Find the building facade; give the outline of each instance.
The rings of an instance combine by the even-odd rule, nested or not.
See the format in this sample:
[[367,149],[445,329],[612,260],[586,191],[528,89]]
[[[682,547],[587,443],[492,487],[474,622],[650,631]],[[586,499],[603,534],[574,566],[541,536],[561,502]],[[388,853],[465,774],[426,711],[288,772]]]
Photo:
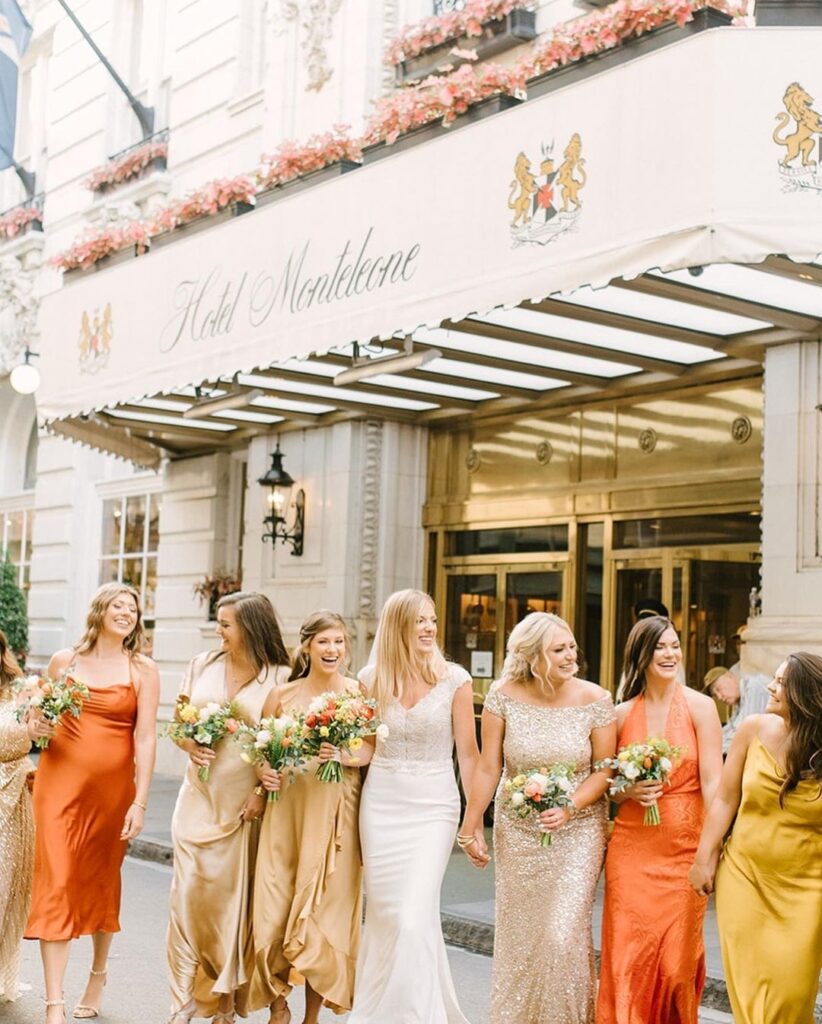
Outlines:
[[[358,665],[366,660],[381,603],[396,588],[419,585],[436,596],[446,652],[472,671],[478,702],[500,668],[508,631],[529,610],[554,610],[573,623],[591,678],[612,687],[636,600],[663,599],[682,633],[689,684],[698,686],[708,668],[736,660],[730,637],[747,622],[746,664],[769,672],[791,648],[822,649],[822,564],[818,505],[822,306],[822,183],[772,132],[793,76],[813,93],[815,27],[774,34],[765,24],[732,27],[706,18],[683,30],[669,25],[635,48],[531,78],[526,102],[474,104],[447,132],[435,124],[366,146],[364,166],[341,175],[338,167],[257,193],[255,210],[240,202],[152,239],[62,275],[47,262],[81,235],[145,219],[206,182],[250,172],[286,138],[354,126],[415,67],[385,65],[382,55],[402,26],[434,13],[424,0],[391,3],[89,0],[74,9],[141,103],[151,108],[167,154],[139,175],[93,192],[84,184],[93,170],[140,139],[135,114],[85,42],[53,1],[27,5],[35,33],[22,67],[17,155],[44,190],[43,228],[0,242],[0,287],[17,312],[0,320],[6,372],[27,345],[39,352],[43,387],[27,398],[0,380],[0,538],[28,591],[32,665],[79,636],[90,592],[101,582],[122,578],[141,589],[168,710],[187,659],[215,642],[214,626],[193,588],[221,569],[272,597],[291,643],[307,613],[333,607],[351,622]],[[260,483],[277,444],[306,509],[302,553],[263,538],[270,494]],[[557,1],[534,6],[532,31],[510,32],[512,15],[483,40],[495,60],[512,69],[561,22],[600,6]],[[751,113],[729,130],[718,104],[707,119],[695,116],[717,93],[745,90]],[[346,385],[332,383],[341,371],[361,368],[363,356],[412,359]],[[681,129],[651,158],[642,152],[668,109]],[[24,199],[12,171],[0,173],[0,208]],[[733,76],[774,53],[767,82]],[[746,194],[731,171],[735,159],[749,171]],[[160,768],[176,771],[174,752],[162,751]],[[819,130],[808,135],[821,161]]]

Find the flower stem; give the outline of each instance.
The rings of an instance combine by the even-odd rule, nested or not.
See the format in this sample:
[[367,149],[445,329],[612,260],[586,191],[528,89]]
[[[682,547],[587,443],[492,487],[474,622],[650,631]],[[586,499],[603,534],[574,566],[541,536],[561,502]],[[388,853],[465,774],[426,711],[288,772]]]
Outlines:
[[643,824],[647,826],[657,826],[661,824],[661,819],[658,805],[656,802],[646,807],[643,820]]
[[549,832],[541,832],[540,843],[541,847],[548,847],[552,845],[552,834]]

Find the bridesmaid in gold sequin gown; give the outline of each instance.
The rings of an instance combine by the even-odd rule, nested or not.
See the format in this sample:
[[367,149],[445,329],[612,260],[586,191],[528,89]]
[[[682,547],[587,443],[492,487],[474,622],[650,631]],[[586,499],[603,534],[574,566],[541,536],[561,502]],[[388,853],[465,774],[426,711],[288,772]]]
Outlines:
[[[496,866],[496,919],[490,1024],[594,1024],[595,977],[591,927],[595,891],[605,852],[607,819],[604,795],[609,785],[608,774],[594,771],[594,762],[614,755],[616,740],[615,713],[610,695],[599,686],[577,678],[577,646],[569,626],[559,617],[546,613],[531,613],[511,631],[502,676],[486,699],[482,720],[482,752],[458,842],[475,865],[482,868],[489,860],[482,828],[482,815],[496,787],[494,838]],[[575,786],[570,807],[542,811],[538,820],[512,818],[502,799],[505,780],[557,762],[575,765]],[[552,845],[540,846],[540,829],[552,833]]]
[[33,766],[27,756],[32,742],[34,722],[22,724],[16,720],[12,687],[20,671],[8,647],[5,635],[0,631],[0,1003],[14,1001],[18,996],[18,976],[20,943],[29,910],[34,854],[34,827],[30,797],[26,783]]

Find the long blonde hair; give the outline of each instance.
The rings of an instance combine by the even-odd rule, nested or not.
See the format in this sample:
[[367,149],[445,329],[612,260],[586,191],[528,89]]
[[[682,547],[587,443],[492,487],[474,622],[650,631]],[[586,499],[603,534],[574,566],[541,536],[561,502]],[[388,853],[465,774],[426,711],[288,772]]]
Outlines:
[[124,652],[131,656],[139,654],[145,646],[146,638],[144,630],[140,593],[133,587],[121,582],[109,582],[99,587],[92,598],[88,613],[85,631],[74,648],[76,654],[87,654],[94,649],[102,631],[105,613],[113,601],[122,594],[126,594],[133,598],[137,611],[137,621],[132,631],[124,640],[122,645]]
[[21,676],[22,672],[9,646],[6,635],[0,629],[0,700],[4,700],[10,691],[13,680]]
[[314,637],[325,630],[338,629],[344,634],[346,652],[344,662],[339,674],[345,676],[350,662],[351,640],[345,621],[342,616],[337,613],[326,610],[320,610],[309,615],[300,628],[300,644],[294,651],[292,657],[292,666],[289,682],[307,676],[310,671],[310,663],[309,646]]
[[420,677],[429,686],[435,686],[446,672],[447,663],[438,645],[434,644],[430,653],[423,657],[418,655],[414,647],[416,621],[427,604],[434,608],[433,600],[429,595],[419,590],[408,589],[393,593],[383,605],[375,639],[375,672],[371,695],[376,698],[381,712],[384,713],[393,698],[401,700],[406,688],[414,678]]
[[553,613],[533,612],[525,616],[512,630],[507,643],[506,654],[501,676],[501,683],[512,682],[527,686],[535,684],[544,692],[545,688],[542,681],[534,671],[537,660],[552,641],[553,635],[560,631],[565,631],[573,637],[573,631],[566,621]]

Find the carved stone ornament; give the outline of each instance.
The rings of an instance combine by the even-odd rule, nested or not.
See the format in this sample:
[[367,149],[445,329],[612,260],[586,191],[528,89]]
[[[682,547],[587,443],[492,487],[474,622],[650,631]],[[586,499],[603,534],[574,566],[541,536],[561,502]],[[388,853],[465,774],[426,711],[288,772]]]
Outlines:
[[361,527],[360,572],[358,603],[360,616],[374,618],[377,614],[377,593],[380,532],[380,499],[383,445],[383,422],[376,420],[367,420],[363,426],[363,445],[364,449],[361,488],[362,498]]
[[656,431],[652,428],[645,428],[640,433],[638,437],[638,445],[641,451],[646,454],[650,454],[655,450],[658,440]]
[[553,445],[548,441],[543,441],[537,446],[535,454],[537,462],[541,465],[547,465],[552,459],[554,452]]
[[25,347],[34,340],[39,300],[35,292],[35,282],[38,272],[38,267],[23,268],[20,261],[14,256],[0,257],[0,375],[8,372],[19,363]]
[[751,438],[753,431],[751,420],[746,416],[739,416],[733,420],[731,427],[731,435],[734,441],[738,444],[744,444]]
[[472,447],[466,455],[465,462],[466,467],[470,473],[475,473],[479,468],[481,464],[481,457],[480,452],[476,449]]
[[302,28],[303,38],[301,46],[308,75],[307,91],[320,91],[333,74],[333,70],[329,66],[326,44],[333,34],[333,21],[344,0],[279,0],[279,16],[282,23],[295,22]]

